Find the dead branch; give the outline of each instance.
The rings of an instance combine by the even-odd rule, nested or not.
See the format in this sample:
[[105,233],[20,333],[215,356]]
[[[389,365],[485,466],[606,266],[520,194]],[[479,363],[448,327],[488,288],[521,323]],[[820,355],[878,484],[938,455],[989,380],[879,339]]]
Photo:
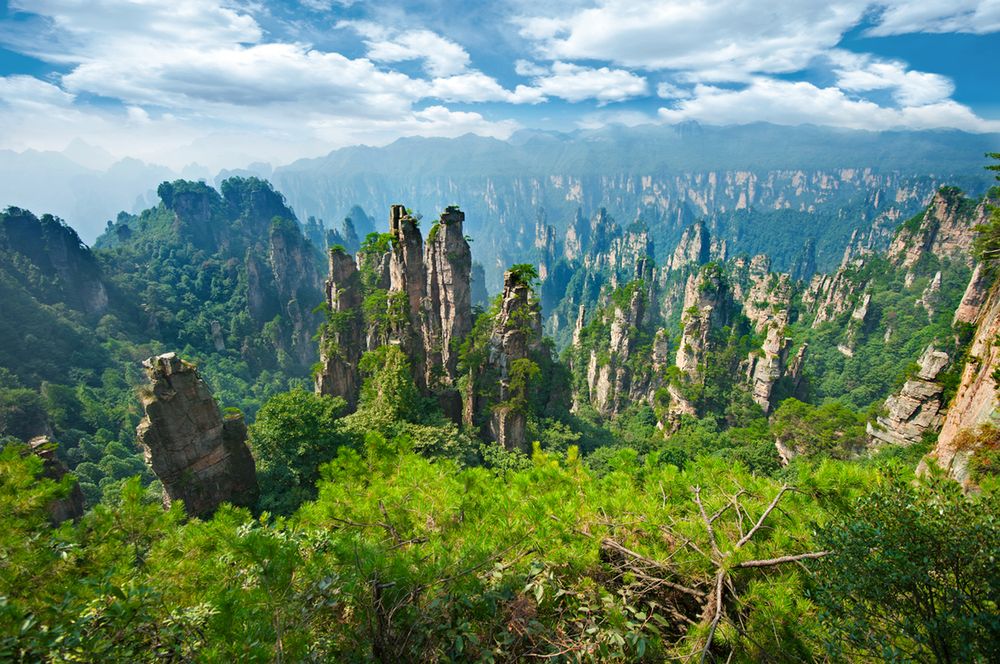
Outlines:
[[[604,538],[601,543],[602,548],[613,550],[626,557],[642,563],[648,567],[672,574],[673,570],[663,564],[642,555],[609,538]],[[705,598],[705,593],[696,589],[688,587],[660,577],[654,577],[633,566],[628,566],[628,570],[640,578],[698,598]]]
[[785,556],[770,559],[766,559],[747,561],[737,564],[735,568],[755,568],[772,566],[809,559],[817,559],[828,555],[832,552],[826,551],[820,551],[801,554]]
[[712,523],[707,514],[700,498],[701,486],[692,487],[695,501],[699,509],[700,513],[709,535],[711,547],[715,555],[720,558],[722,555],[718,547],[716,538]]
[[717,574],[716,580],[715,597],[715,608],[706,643],[701,653],[700,662],[703,664],[707,656],[711,646],[717,626],[722,614],[725,572],[721,570]]
[[738,541],[734,548],[738,549],[750,541],[753,536],[763,524],[767,517],[775,508],[778,502],[784,494],[790,487],[784,484],[781,489],[749,532]]

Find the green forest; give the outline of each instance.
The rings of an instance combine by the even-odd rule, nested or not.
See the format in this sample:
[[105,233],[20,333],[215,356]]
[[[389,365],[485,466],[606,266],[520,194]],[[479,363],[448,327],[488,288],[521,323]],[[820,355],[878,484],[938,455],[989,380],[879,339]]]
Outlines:
[[[770,273],[747,277],[750,257],[721,258],[654,273],[665,261],[642,251],[626,266],[576,262],[551,308],[534,262],[509,267],[504,292],[472,310],[469,329],[446,345],[414,342],[414,320],[441,334],[382,266],[405,258],[404,234],[373,233],[359,242],[348,219],[358,270],[337,282],[333,266],[353,261],[338,242],[323,252],[268,181],[237,177],[214,187],[182,180],[161,184],[158,207],[116,218],[91,250],[60,219],[10,207],[0,217],[0,621],[0,661],[409,662],[620,661],[763,662],[985,662],[1000,661],[1000,434],[990,423],[962,434],[960,449],[969,452],[965,482],[927,460],[938,442],[936,429],[909,445],[873,445],[870,428],[888,416],[886,400],[923,375],[917,360],[930,344],[949,355],[949,364],[926,381],[945,406],[962,390],[963,374],[984,361],[968,351],[989,320],[955,321],[976,267],[986,302],[991,302],[1000,244],[998,190],[977,201],[950,189],[939,192],[940,207],[901,224],[892,247],[845,259],[836,275],[843,287]],[[181,500],[164,507],[164,486],[135,442],[152,402],[142,361],[170,350],[203,379],[226,419],[244,417],[260,495],[251,506],[220,505],[211,515],[190,516]],[[425,238],[455,273],[471,270],[454,248],[468,241],[446,227],[459,211],[450,206]],[[312,384],[340,361],[359,378],[351,398],[323,393]],[[581,310],[579,331],[563,331],[561,347],[541,334],[542,316]],[[74,519],[55,520],[52,506],[70,499],[78,484],[86,509]],[[27,444],[41,434],[55,443],[63,475]],[[773,358],[780,368],[761,397],[753,363]],[[949,223],[974,241],[955,250],[940,239]],[[523,422],[523,444],[509,446],[493,433]],[[419,218],[407,213],[402,219],[419,238]],[[791,370],[797,352],[805,360],[801,374]]]

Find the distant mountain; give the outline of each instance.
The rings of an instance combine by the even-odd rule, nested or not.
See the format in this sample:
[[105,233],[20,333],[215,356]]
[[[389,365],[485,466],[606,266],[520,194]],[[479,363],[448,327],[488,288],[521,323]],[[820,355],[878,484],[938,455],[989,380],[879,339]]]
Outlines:
[[[925,206],[941,184],[956,185],[975,195],[983,192],[989,180],[982,167],[984,152],[1000,149],[1000,135],[953,131],[869,132],[809,126],[787,127],[765,124],[713,128],[692,122],[674,126],[609,127],[565,133],[523,130],[506,141],[469,135],[457,138],[404,138],[382,148],[353,147],[337,150],[322,158],[301,160],[276,170],[270,178],[302,219],[312,215],[336,226],[355,204],[372,213],[398,202],[425,214],[460,201],[467,215],[466,229],[475,237],[474,256],[485,265],[491,290],[497,291],[504,266],[530,259],[535,249],[535,223],[541,210],[560,238],[580,208],[587,217],[603,208],[623,226],[637,220],[647,225],[658,247],[674,247],[684,229],[697,219],[706,219],[714,237],[728,242],[731,253],[769,251],[778,268],[787,270],[811,238],[819,269],[834,269],[853,231],[868,231],[873,224],[887,226],[886,240],[895,224]],[[783,248],[771,251],[776,240]]]
[[157,203],[155,189],[160,182],[178,177],[175,173],[166,167],[148,164],[134,159],[124,159],[108,164],[110,154],[81,142],[73,142],[64,152],[0,150],[0,209],[12,206],[35,210],[45,210],[67,221],[85,242],[91,243],[105,228],[108,221],[114,219],[119,211],[136,212]]

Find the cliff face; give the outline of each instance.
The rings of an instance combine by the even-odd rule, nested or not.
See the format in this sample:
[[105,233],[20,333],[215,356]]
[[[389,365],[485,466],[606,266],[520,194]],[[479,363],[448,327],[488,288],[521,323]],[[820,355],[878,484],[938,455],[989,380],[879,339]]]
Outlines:
[[943,406],[942,400],[943,386],[935,380],[949,363],[949,355],[932,347],[927,347],[920,359],[918,372],[904,384],[899,393],[888,397],[884,406],[885,414],[878,416],[875,423],[868,422],[867,429],[872,443],[879,444],[909,445],[921,441],[925,432],[934,432],[941,426]]
[[360,383],[358,373],[358,365],[365,342],[362,315],[362,294],[359,274],[355,263],[351,256],[335,248],[329,251],[329,277],[326,282],[326,301],[329,312],[328,322],[321,328],[320,354],[322,367],[316,377],[316,393],[344,398],[350,412],[356,408]]
[[186,512],[192,516],[209,517],[222,502],[248,507],[255,504],[259,494],[254,461],[245,443],[247,430],[241,415],[223,418],[208,388],[193,366],[184,362],[172,352],[145,360],[144,365],[150,384],[142,399],[145,416],[137,428],[137,436],[146,459],[164,486],[164,505],[169,506],[174,500],[183,500]]
[[0,213],[0,251],[10,257],[12,271],[18,280],[27,287],[38,300],[47,303],[63,302],[69,306],[92,316],[98,316],[106,312],[108,305],[108,296],[101,272],[94,255],[82,242],[76,232],[57,218],[47,215],[38,218],[29,212],[14,207]]
[[444,211],[429,233],[425,255],[427,292],[424,334],[424,343],[428,367],[440,367],[444,371],[428,370],[427,383],[434,389],[451,388],[457,371],[458,345],[472,329],[471,271],[472,267],[471,249],[463,233],[464,213],[452,205]]
[[[629,286],[617,291],[608,306],[597,313],[602,318],[587,329],[600,333],[589,352],[586,373],[589,401],[604,416],[615,416],[632,401],[646,398],[644,383],[649,384],[635,376],[629,362],[636,351],[640,325],[642,327],[647,296],[642,282],[634,282]],[[578,327],[582,328],[584,311],[581,306]],[[602,333],[607,329],[607,337]]]
[[[45,435],[31,439],[28,444],[29,449],[43,460],[43,476],[54,481],[59,482],[70,471],[56,455],[54,443]],[[84,515],[84,496],[78,482],[74,482],[73,486],[68,496],[53,501],[48,507],[51,521],[55,525],[70,519],[77,519]]]
[[910,269],[925,255],[930,253],[938,257],[963,258],[971,267],[972,263],[971,247],[975,236],[975,226],[985,221],[987,214],[985,203],[976,205],[964,197],[960,191],[952,187],[945,187],[938,191],[925,211],[905,224],[900,230],[890,245],[888,256],[891,261],[904,268]]
[[322,299],[319,276],[314,248],[307,241],[294,221],[277,219],[270,224],[268,251],[268,259],[280,313],[289,324],[290,346],[282,350],[293,356],[301,367],[307,367],[316,356],[312,336],[320,320],[312,311]]
[[672,382],[668,386],[670,401],[667,411],[667,423],[660,423],[670,430],[676,428],[682,415],[697,415],[697,405],[688,395],[690,388],[704,385],[705,362],[712,345],[712,331],[728,324],[732,311],[731,290],[718,265],[710,263],[705,265],[697,275],[690,275],[686,283],[683,310],[681,320],[682,332],[674,362],[680,374],[680,383]]
[[690,264],[701,265],[709,260],[710,250],[710,235],[703,221],[700,221],[685,230],[671,257],[667,260],[666,267],[669,270],[679,269]]
[[[415,382],[423,394],[437,398],[447,415],[456,420],[461,419],[461,403],[456,387],[459,345],[472,329],[472,271],[471,250],[463,232],[464,214],[456,207],[448,207],[434,223],[425,244],[416,219],[408,214],[402,205],[393,205],[390,211],[390,243],[378,246],[367,246],[358,254],[356,263],[346,252],[332,250],[326,300],[332,316],[323,330],[322,370],[317,374],[316,388],[319,393],[342,396],[352,408],[356,404],[360,382],[356,372],[357,361],[364,352],[391,343],[398,343],[410,359]],[[364,298],[371,298],[371,311],[362,311]]]
[[[968,464],[976,449],[965,444],[970,438],[962,433],[973,435],[979,426],[993,422],[998,403],[997,392],[997,372],[1000,367],[1000,347],[995,343],[1000,330],[1000,284],[994,283],[985,297],[967,292],[963,304],[967,305],[964,309],[960,308],[964,317],[971,316],[974,307],[968,302],[983,299],[973,320],[977,328],[968,351],[968,356],[957,391],[950,404],[939,434],[937,444],[930,458],[957,480],[968,486],[970,482]],[[982,289],[982,278],[975,275],[969,289]]]
[[485,365],[479,370],[497,380],[496,400],[482,399],[474,394],[467,394],[464,413],[474,416],[465,423],[472,425],[475,419],[487,421],[486,432],[488,438],[510,450],[516,449],[527,451],[525,432],[527,421],[527,385],[522,363],[541,350],[541,321],[539,307],[533,296],[530,285],[517,273],[508,270],[504,277],[504,286],[499,308],[492,322],[492,327],[487,346],[488,351]]

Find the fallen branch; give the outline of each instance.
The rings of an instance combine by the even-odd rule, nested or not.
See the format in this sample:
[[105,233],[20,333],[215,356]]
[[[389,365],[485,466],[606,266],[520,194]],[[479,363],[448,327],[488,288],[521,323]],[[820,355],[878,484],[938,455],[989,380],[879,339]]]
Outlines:
[[756,523],[746,535],[738,541],[734,548],[738,549],[748,542],[762,525],[769,514],[774,510],[784,493],[788,491],[790,487],[784,484],[781,489],[763,513]]
[[794,555],[784,556],[776,558],[747,561],[737,564],[735,568],[756,568],[772,566],[809,559],[817,559],[828,555],[832,552],[826,551],[820,551]]

